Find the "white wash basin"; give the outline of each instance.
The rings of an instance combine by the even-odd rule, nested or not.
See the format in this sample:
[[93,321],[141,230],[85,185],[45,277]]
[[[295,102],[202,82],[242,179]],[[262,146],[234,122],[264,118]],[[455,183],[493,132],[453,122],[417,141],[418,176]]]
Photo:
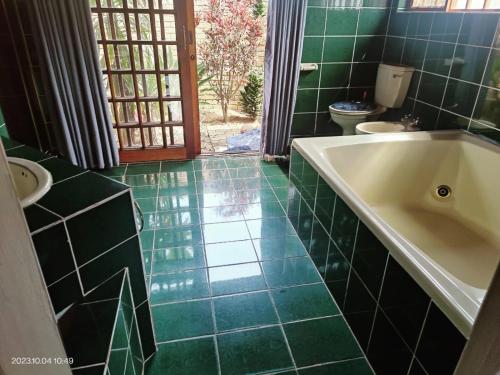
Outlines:
[[402,132],[405,130],[405,126],[400,122],[372,121],[374,122],[365,122],[361,123],[356,126],[356,134],[368,134],[385,133]]
[[14,182],[17,195],[23,208],[24,208],[33,204],[43,197],[50,189],[53,182],[50,172],[48,171],[40,165],[32,161],[20,158],[8,157],[8,161]]

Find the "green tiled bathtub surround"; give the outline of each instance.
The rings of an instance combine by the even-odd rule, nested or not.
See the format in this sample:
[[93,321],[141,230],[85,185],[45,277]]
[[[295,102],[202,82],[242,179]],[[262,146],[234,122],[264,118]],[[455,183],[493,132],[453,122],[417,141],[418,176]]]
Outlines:
[[369,99],[373,97],[376,72],[369,63],[378,63],[382,56],[390,9],[387,1],[348,1],[339,6],[334,1],[308,1],[302,63],[317,63],[320,69],[310,72],[301,72],[300,76],[292,128],[291,137],[301,136],[340,135],[342,130],[330,120],[328,106],[334,102],[348,99],[361,100],[366,91]]
[[437,129],[464,129],[484,135],[497,142],[500,135],[497,131],[500,124],[500,117],[494,114],[499,105],[497,63],[500,45],[498,43],[500,33],[499,24],[500,12],[482,13],[468,13],[416,12],[392,8],[383,61],[389,63],[399,63],[414,66],[417,70],[410,86],[408,96],[404,106],[404,112],[412,112],[421,118],[423,127],[428,130]]
[[[148,188],[150,196],[143,203],[151,208],[147,216],[149,228],[140,234],[149,290],[149,296],[158,348],[157,354],[149,360],[145,373],[149,375],[170,372],[177,374],[211,374],[270,373],[303,370],[296,361],[290,341],[294,331],[284,329],[288,325],[337,317],[341,314],[286,214],[288,191],[288,168],[271,163],[264,163],[255,157],[215,157],[194,160],[186,163],[162,162],[159,167],[158,178],[150,176],[150,170],[143,165],[144,175],[134,174],[134,181],[147,181],[155,184],[134,187]],[[334,362],[361,359],[361,365],[353,367],[353,374],[372,373],[362,353],[356,350],[346,352],[344,346],[336,346],[329,349]],[[161,189],[164,171],[174,171],[192,174],[193,178],[170,180],[168,190]],[[310,353],[296,353],[320,369],[327,357]],[[175,226],[164,226],[167,220],[158,219],[160,212],[164,218],[181,218],[185,212],[191,218],[200,218],[196,225],[191,220],[177,220]],[[322,336],[315,328],[308,333],[311,339]],[[212,171],[226,179],[221,180],[208,178]],[[351,341],[355,341],[350,331],[339,328]],[[190,193],[178,195],[179,187]],[[329,327],[334,334],[337,328]]]
[[[394,259],[383,245],[359,219],[346,203],[317,174],[315,183],[311,182],[311,166],[296,149],[292,149],[289,195],[287,216],[299,233],[303,232],[302,241],[338,305],[343,316],[336,317],[333,309],[330,314],[335,317],[310,321],[301,324],[312,325],[322,320],[345,319],[375,371],[381,374],[408,374],[421,368],[427,374],[452,374],[465,344],[466,340],[422,289]],[[324,284],[314,284],[318,290],[299,294],[300,288],[312,289],[312,285],[285,289],[290,291],[295,289],[295,299],[278,294],[275,301],[279,312],[282,305],[289,304],[291,318],[280,315],[282,319],[294,319],[294,313],[302,317],[301,307],[313,304],[315,298],[324,301],[315,293],[324,293],[320,288]],[[314,349],[315,341],[304,338],[304,334],[297,328],[303,346],[318,355],[332,355],[326,352],[322,354],[320,349]],[[305,216],[312,225],[312,229],[301,228]],[[321,311],[322,304],[315,302],[316,308]],[[287,335],[293,352],[293,339]],[[298,365],[301,360],[293,353]],[[360,374],[364,366],[356,367]],[[308,310],[306,314],[314,314],[314,310]],[[330,337],[324,337],[325,344]],[[308,326],[303,332],[312,329]]]

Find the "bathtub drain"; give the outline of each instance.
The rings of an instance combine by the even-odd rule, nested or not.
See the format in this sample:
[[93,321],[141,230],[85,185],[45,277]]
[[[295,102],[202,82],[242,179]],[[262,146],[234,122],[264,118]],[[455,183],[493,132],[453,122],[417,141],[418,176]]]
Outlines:
[[451,196],[451,189],[449,186],[445,185],[441,185],[436,188],[436,195],[440,198],[447,198]]

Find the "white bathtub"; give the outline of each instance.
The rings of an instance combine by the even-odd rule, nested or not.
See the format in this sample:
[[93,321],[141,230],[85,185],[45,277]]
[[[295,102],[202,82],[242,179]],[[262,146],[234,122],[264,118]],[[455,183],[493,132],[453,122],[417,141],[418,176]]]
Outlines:
[[[484,296],[500,258],[500,148],[463,131],[441,131],[372,135],[294,139],[293,145],[361,219],[388,249],[391,254],[431,297],[464,335],[468,337]],[[443,184],[451,189],[451,195],[442,199],[435,190]]]

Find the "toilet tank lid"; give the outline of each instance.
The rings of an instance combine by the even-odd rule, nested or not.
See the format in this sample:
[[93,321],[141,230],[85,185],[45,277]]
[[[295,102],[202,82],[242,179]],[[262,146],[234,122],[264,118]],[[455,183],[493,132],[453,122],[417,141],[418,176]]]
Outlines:
[[373,103],[368,102],[364,101],[339,101],[341,102],[336,102],[331,105],[332,108],[336,110],[351,112],[368,112],[372,111],[376,109],[376,105]]
[[411,72],[415,71],[415,68],[410,66],[397,64],[385,64],[381,63],[380,65],[379,63],[379,68],[393,71],[402,73],[403,72]]

